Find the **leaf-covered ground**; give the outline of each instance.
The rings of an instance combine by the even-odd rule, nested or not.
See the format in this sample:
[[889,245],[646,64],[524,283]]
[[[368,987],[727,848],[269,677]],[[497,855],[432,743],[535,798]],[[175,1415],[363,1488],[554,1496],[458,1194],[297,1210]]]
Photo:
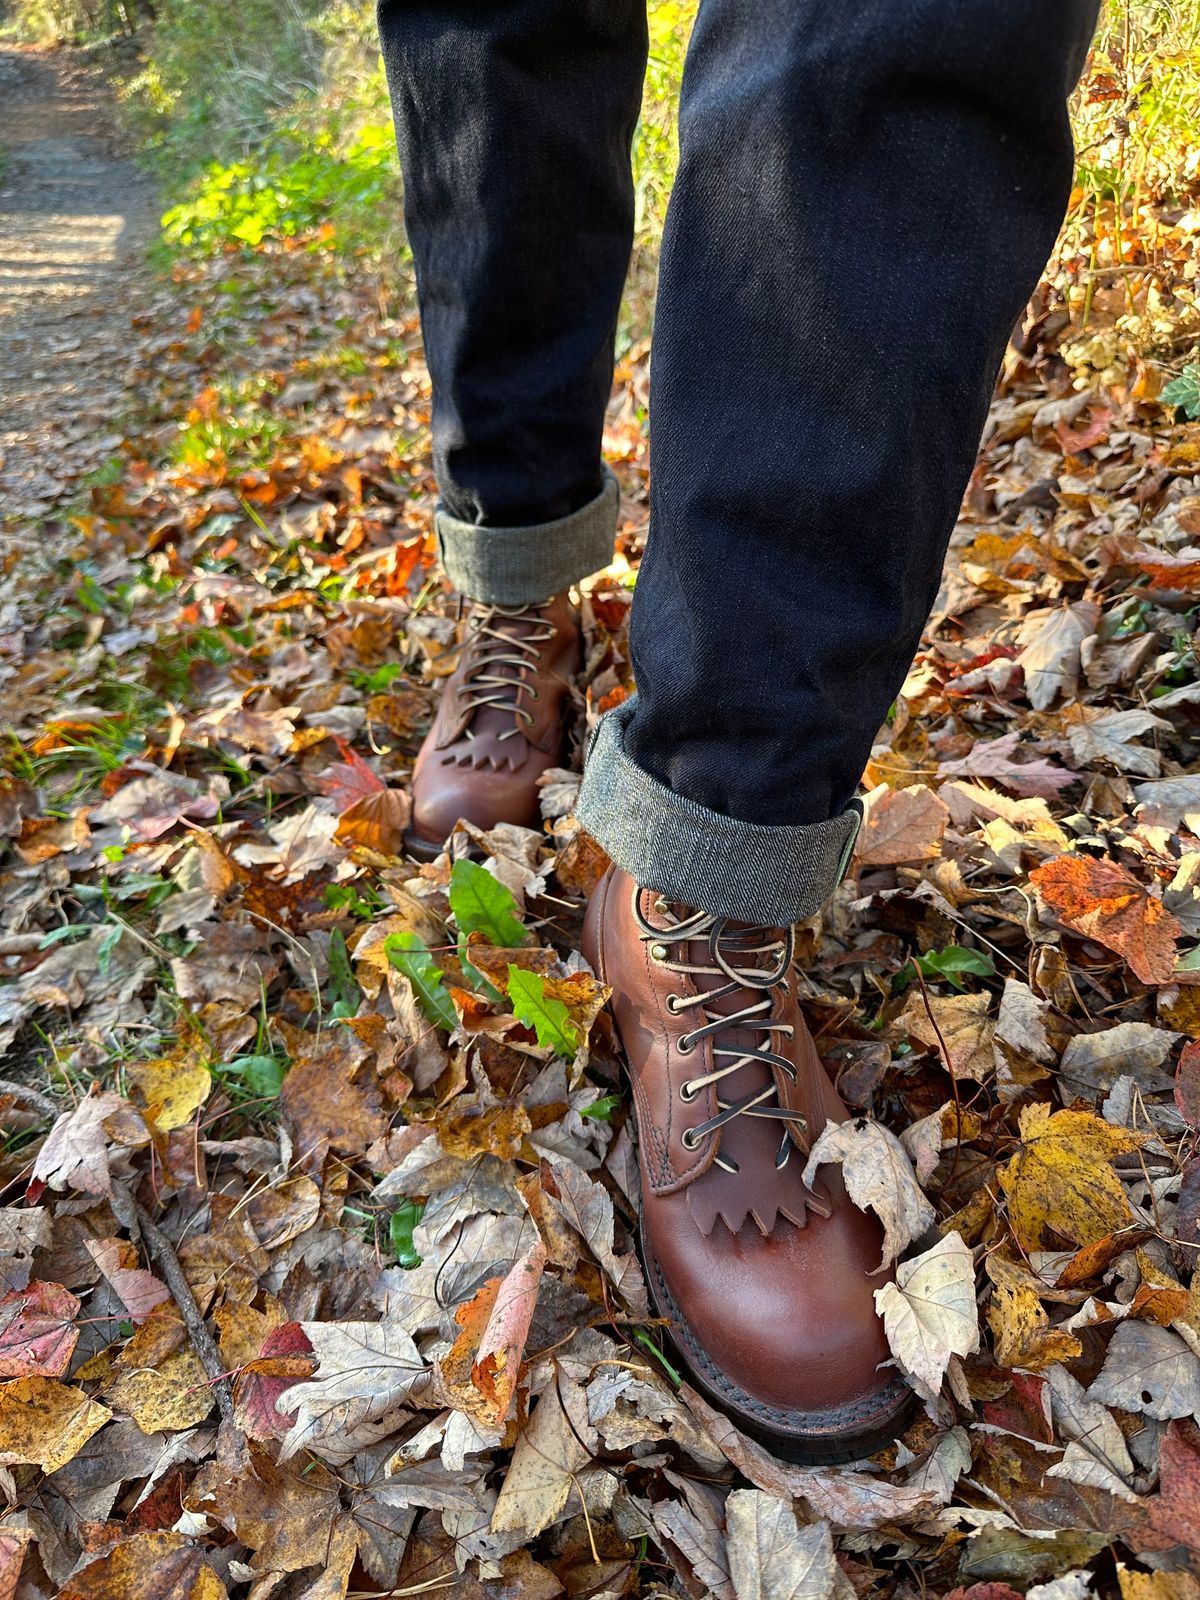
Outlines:
[[[571,819],[578,758],[545,783],[543,831],[459,829],[440,862],[419,867],[402,850],[411,764],[459,635],[457,606],[432,563],[427,381],[413,309],[310,242],[185,264],[130,323],[141,421],[70,513],[8,520],[0,624],[0,722],[8,730],[0,802],[0,996],[5,1142],[0,1162],[0,1596],[31,1600],[339,1600],[344,1595],[909,1597],[1194,1600],[1200,1591],[1200,950],[1200,676],[1200,431],[1156,397],[1192,339],[1198,213],[1162,208],[1135,237],[1095,229],[1035,302],[1008,359],[928,636],[864,775],[869,811],[852,876],[799,941],[804,1004],[826,1065],[861,1118],[818,1150],[882,1216],[902,1266],[879,1302],[896,1357],[924,1401],[902,1442],[858,1467],[803,1471],[751,1444],[686,1385],[649,1310],[634,1245],[638,1198],[632,1125],[604,994],[577,953],[582,906],[604,860]],[[646,521],[645,354],[638,349],[618,370],[605,448],[624,488],[620,560],[583,598],[589,650],[573,737],[630,690],[625,624]]]

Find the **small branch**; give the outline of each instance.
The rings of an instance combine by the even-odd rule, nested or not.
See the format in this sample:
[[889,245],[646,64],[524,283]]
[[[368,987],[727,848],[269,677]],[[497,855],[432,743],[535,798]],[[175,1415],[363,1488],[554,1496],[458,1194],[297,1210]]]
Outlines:
[[925,979],[918,962],[914,960],[913,967],[920,987],[923,1005],[938,1042],[947,1073],[950,1079],[956,1114],[956,1139],[955,1152],[948,1181],[952,1182],[957,1171],[963,1135],[963,1110],[955,1071],[948,1047],[934,1013]]
[[0,1096],[9,1095],[20,1104],[51,1120],[57,1119],[61,1110],[53,1100],[30,1086],[7,1080],[0,1079]]
[[212,1385],[223,1420],[233,1422],[233,1406],[226,1365],[204,1320],[170,1241],[141,1204],[134,1201],[134,1215],[149,1256],[165,1280],[186,1327],[192,1346]]

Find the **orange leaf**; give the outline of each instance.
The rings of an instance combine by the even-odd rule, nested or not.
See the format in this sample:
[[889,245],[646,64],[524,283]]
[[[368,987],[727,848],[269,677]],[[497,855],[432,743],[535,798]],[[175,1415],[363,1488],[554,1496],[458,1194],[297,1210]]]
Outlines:
[[1180,924],[1132,873],[1112,862],[1068,854],[1054,858],[1033,870],[1029,876],[1045,904],[1065,926],[1119,954],[1141,981],[1151,986],[1169,983],[1175,962],[1175,941],[1181,931]]

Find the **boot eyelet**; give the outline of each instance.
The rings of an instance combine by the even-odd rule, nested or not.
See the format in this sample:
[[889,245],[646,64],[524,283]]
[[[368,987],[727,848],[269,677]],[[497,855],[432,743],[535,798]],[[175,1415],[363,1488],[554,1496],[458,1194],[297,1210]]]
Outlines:
[[695,1151],[698,1147],[698,1141],[695,1136],[693,1129],[689,1128],[683,1130],[681,1134],[681,1143],[685,1149],[690,1152]]
[[684,1103],[689,1104],[694,1101],[698,1092],[690,1080],[686,1080],[680,1087],[679,1092],[679,1097]]
[[671,1014],[678,1014],[680,1007],[679,1002],[682,997],[674,993],[669,993],[665,999],[666,1010]]
[[694,1041],[687,1035],[682,1035],[677,1042],[677,1049],[679,1054],[685,1056],[691,1054],[695,1047]]
[[666,960],[669,952],[666,945],[659,942],[650,944],[649,953],[653,961],[660,962]]

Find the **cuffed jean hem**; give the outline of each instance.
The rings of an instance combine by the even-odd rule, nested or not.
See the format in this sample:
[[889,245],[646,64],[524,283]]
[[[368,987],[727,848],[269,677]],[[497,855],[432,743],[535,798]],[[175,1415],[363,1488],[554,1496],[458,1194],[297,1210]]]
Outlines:
[[624,750],[624,731],[636,708],[636,695],[603,716],[591,738],[576,816],[609,856],[641,886],[710,914],[766,926],[786,926],[814,915],[845,875],[863,815],[857,800],[838,816],[812,824],[768,826],[737,820],[673,792],[637,765]]
[[547,523],[516,527],[484,527],[462,521],[439,507],[434,518],[442,567],[456,590],[472,599],[488,604],[518,606],[542,602],[608,565],[612,561],[619,505],[619,493],[616,479],[605,468],[603,489],[594,499],[570,515]]

